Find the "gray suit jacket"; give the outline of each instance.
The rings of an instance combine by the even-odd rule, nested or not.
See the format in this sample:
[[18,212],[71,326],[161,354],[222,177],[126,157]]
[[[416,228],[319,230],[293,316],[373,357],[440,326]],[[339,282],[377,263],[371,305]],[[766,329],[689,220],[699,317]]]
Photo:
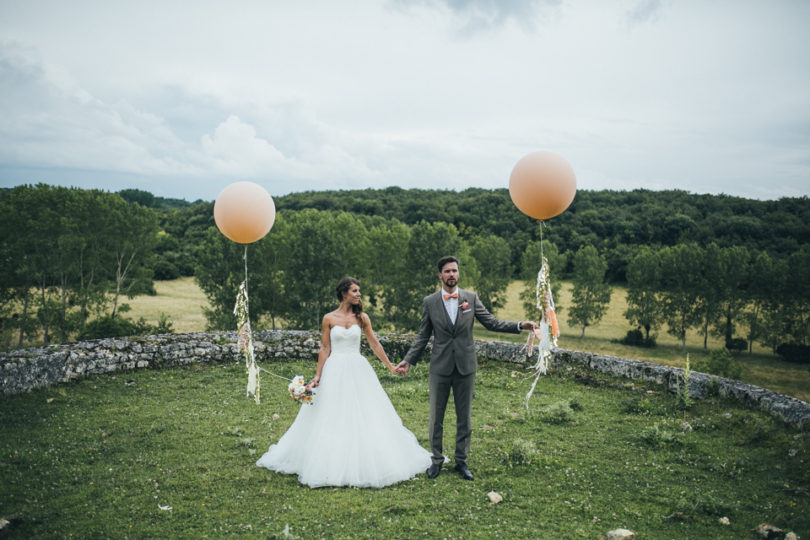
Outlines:
[[[424,298],[422,317],[419,331],[413,344],[404,359],[408,364],[415,365],[433,333],[434,339],[429,368],[431,374],[450,375],[455,367],[461,375],[465,375],[476,372],[477,364],[473,336],[473,324],[475,318],[489,330],[498,332],[519,333],[518,322],[503,321],[496,318],[482,305],[475,292],[459,289],[459,310],[455,324],[451,324],[441,296],[444,291],[440,290]],[[466,310],[461,307],[466,300],[468,306]]]

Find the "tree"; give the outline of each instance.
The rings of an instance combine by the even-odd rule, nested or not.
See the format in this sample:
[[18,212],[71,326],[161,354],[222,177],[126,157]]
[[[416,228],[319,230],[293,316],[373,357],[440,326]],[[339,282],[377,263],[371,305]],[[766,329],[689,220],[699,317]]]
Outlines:
[[[6,296],[11,293],[20,309],[14,316],[20,331],[18,346],[22,346],[25,334],[35,335],[37,325],[41,329],[42,340],[46,345],[53,339],[63,342],[79,331],[92,311],[106,302],[105,293],[112,276],[112,248],[120,238],[111,237],[112,224],[118,216],[108,211],[112,200],[126,205],[118,196],[100,191],[39,185],[33,186],[20,186],[4,192],[5,212],[2,226],[8,239],[4,245],[8,267],[3,277],[7,280]],[[131,235],[132,223],[128,214],[119,228],[119,236]],[[137,241],[145,251],[149,251],[149,238]]]
[[480,274],[476,287],[476,292],[482,301],[489,309],[494,310],[504,306],[506,298],[506,290],[512,279],[513,271],[511,263],[511,251],[508,243],[500,237],[490,235],[483,237],[476,237],[472,243],[470,254],[476,263],[477,269]]
[[785,275],[777,276],[775,270],[775,261],[765,252],[758,252],[748,268],[746,292],[747,308],[742,315],[746,325],[746,336],[748,343],[748,353],[752,353],[753,344],[765,334],[767,329],[763,322],[763,315],[767,310],[776,291],[784,287],[778,282],[785,280]]
[[788,324],[786,328],[786,336],[790,338],[790,343],[802,345],[807,345],[810,338],[810,246],[805,246],[800,250],[791,254],[788,260],[787,285],[786,293],[783,297],[783,307],[788,318]]
[[398,331],[413,331],[419,328],[421,317],[422,299],[436,290],[438,281],[437,261],[443,256],[454,255],[460,260],[460,286],[467,287],[471,284],[476,271],[473,261],[468,258],[455,226],[443,222],[429,223],[421,220],[412,227],[406,253],[404,271],[399,284],[391,293],[391,322]]
[[200,242],[196,252],[197,266],[195,272],[196,280],[208,299],[210,307],[205,312],[209,330],[236,329],[236,319],[233,313],[234,305],[239,286],[245,278],[245,251],[247,251],[248,285],[251,327],[259,329],[261,317],[268,317],[275,328],[275,317],[287,311],[286,300],[281,283],[281,271],[279,263],[279,248],[276,237],[279,230],[284,229],[283,225],[273,228],[265,238],[245,247],[229,240],[214,227],[210,228]]
[[334,286],[344,276],[350,275],[362,281],[369,275],[364,265],[368,245],[366,228],[358,218],[346,212],[333,212],[313,210],[304,210],[279,216],[280,226],[272,242],[278,247],[278,263],[283,274],[284,292],[286,299],[285,319],[299,328],[308,329],[318,329],[323,315],[338,305]]
[[717,332],[724,337],[726,348],[731,348],[736,323],[741,317],[743,311],[752,298],[747,289],[751,286],[751,256],[749,250],[739,246],[734,246],[720,249],[720,265],[722,273],[719,283],[720,287],[720,296],[719,319],[716,325]]
[[136,203],[146,207],[153,207],[155,204],[155,196],[149,192],[137,189],[125,189],[119,191],[118,195],[126,201],[130,203]]
[[708,336],[710,326],[715,323],[720,314],[724,294],[729,292],[725,285],[727,268],[726,261],[720,248],[716,243],[712,242],[702,252],[699,264],[700,271],[698,275],[700,281],[696,283],[698,294],[695,309],[696,316],[699,321],[704,340],[703,345],[704,351],[708,351]]
[[681,244],[671,247],[666,247],[661,251],[662,285],[661,297],[663,302],[664,319],[667,324],[669,333],[682,341],[682,349],[686,348],[686,331],[699,322],[699,316],[697,308],[700,294],[702,250],[695,244]]
[[360,284],[363,295],[368,298],[368,305],[363,307],[374,316],[374,326],[378,329],[395,327],[393,323],[399,312],[394,292],[406,281],[407,253],[410,236],[410,227],[395,219],[369,218],[366,223],[368,241],[363,264],[367,278]]
[[580,248],[573,257],[573,285],[572,304],[570,308],[568,320],[571,325],[579,325],[583,328],[581,337],[584,337],[586,328],[599,322],[604,315],[610,302],[611,288],[605,281],[605,274],[607,270],[607,264],[604,258],[598,254],[597,249],[589,244]]
[[157,218],[153,211],[136,203],[129,203],[115,194],[109,198],[105,210],[106,221],[104,229],[108,247],[112,254],[113,284],[113,300],[110,315],[115,318],[118,308],[119,299],[122,294],[131,296],[139,292],[147,292],[152,290],[152,272],[147,263],[157,239]]
[[59,188],[40,184],[34,187],[22,185],[15,189],[15,203],[19,220],[16,225],[22,230],[21,235],[26,241],[20,246],[25,278],[25,286],[32,286],[37,289],[29,305],[28,291],[24,292],[24,308],[22,325],[24,325],[28,316],[28,305],[35,309],[34,314],[42,330],[43,344],[49,344],[51,337],[51,327],[57,316],[57,304],[52,297],[61,268],[60,259],[63,254],[59,249],[59,241],[61,230],[60,218],[64,213],[62,200],[68,190],[64,188]]
[[156,263],[156,278],[159,271],[164,271],[170,264],[182,276],[193,276],[196,263],[195,258],[195,251],[206,235],[209,228],[215,227],[213,216],[213,203],[200,202],[181,209],[171,209],[162,211],[158,214],[160,226],[164,234],[160,235],[155,249],[158,259]]
[[[760,280],[751,286],[756,293],[755,300],[755,308],[761,306],[761,318],[758,322],[757,328],[759,341],[775,353],[779,345],[786,341],[786,334],[790,325],[790,315],[784,308],[786,300],[791,294],[788,276],[789,269],[788,260],[766,258],[759,259],[754,269],[753,280]],[[763,270],[770,273],[758,273]]]
[[[29,329],[31,296],[30,291],[34,284],[32,263],[30,249],[31,241],[28,215],[35,205],[28,203],[30,186],[19,186],[9,190],[0,190],[0,234],[4,240],[0,244],[0,281],[2,287],[2,310],[4,326],[10,337],[12,331],[18,331],[18,347],[22,347],[24,337]],[[19,305],[19,313],[12,315],[12,310]]]
[[0,244],[0,339],[0,347],[5,348],[10,346],[13,332],[20,329],[19,323],[20,315],[14,313],[14,309],[22,295],[24,287],[20,287],[22,280],[21,247],[20,243],[27,239],[20,237],[23,231],[18,230],[16,223],[18,218],[13,199],[14,190],[0,190],[0,236],[3,240]]
[[624,314],[629,322],[644,330],[646,343],[650,343],[650,333],[655,330],[661,325],[663,316],[661,301],[658,296],[661,284],[661,259],[659,253],[646,246],[642,246],[637,254],[629,263],[627,269],[627,309]]

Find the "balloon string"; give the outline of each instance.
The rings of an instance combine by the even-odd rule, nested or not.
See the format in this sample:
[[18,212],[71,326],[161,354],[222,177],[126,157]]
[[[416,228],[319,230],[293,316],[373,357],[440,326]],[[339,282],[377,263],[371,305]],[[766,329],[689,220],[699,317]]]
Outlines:
[[281,379],[291,382],[292,382],[292,379],[278,375],[260,366],[257,366],[259,370]]
[[538,220],[538,224],[540,229],[541,249],[541,266],[544,259],[543,237],[543,230],[544,224],[542,220]]
[[248,244],[244,244],[243,261],[244,259],[244,273],[245,277],[244,280],[245,286],[246,296],[247,298],[248,282],[248,275],[247,260],[247,256]]

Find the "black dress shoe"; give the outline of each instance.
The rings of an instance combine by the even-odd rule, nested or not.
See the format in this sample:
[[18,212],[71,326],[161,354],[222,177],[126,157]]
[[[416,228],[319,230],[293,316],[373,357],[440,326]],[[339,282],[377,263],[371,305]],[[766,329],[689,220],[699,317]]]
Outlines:
[[453,469],[458,472],[463,479],[472,481],[474,478],[472,474],[467,467],[466,464],[456,464]]
[[442,464],[433,463],[429,468],[428,467],[427,474],[428,478],[433,479],[437,477],[440,473],[441,472]]

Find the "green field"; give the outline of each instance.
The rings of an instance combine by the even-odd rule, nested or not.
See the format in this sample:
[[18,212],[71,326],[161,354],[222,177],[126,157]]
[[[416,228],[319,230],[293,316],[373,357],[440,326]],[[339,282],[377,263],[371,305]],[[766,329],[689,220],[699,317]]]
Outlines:
[[[255,466],[255,460],[289,428],[300,406],[288,397],[284,381],[263,380],[261,405],[245,397],[245,367],[239,362],[226,365],[205,365],[97,376],[0,400],[0,517],[9,521],[4,538],[480,538],[598,538],[619,526],[634,531],[638,538],[728,539],[750,538],[750,530],[764,521],[805,537],[810,534],[810,435],[787,427],[763,412],[747,410],[733,401],[705,400],[684,409],[661,386],[597,375],[581,368],[541,378],[526,414],[524,396],[531,380],[501,362],[482,362],[476,380],[470,467],[477,478],[472,482],[463,481],[447,467],[435,481],[423,475],[385,489],[303,488],[294,476],[282,475]],[[379,379],[405,424],[426,448],[428,414],[427,369],[417,365],[406,378],[394,377],[373,361]],[[314,374],[313,362],[278,360],[270,368],[283,375]],[[448,452],[452,455],[455,418],[451,406],[445,423]],[[491,504],[486,494],[492,490],[504,496],[500,504]]]
[[[683,351],[678,340],[661,330],[658,334],[658,346],[651,349],[626,346],[614,341],[622,338],[630,327],[623,314],[626,308],[624,288],[614,288],[611,304],[607,314],[600,323],[587,329],[585,339],[581,338],[581,329],[568,326],[565,308],[570,302],[570,284],[565,283],[561,297],[555,300],[562,309],[559,318],[561,333],[559,344],[562,348],[616,356],[680,367],[684,366],[687,351],[694,361],[707,353],[703,349],[703,337],[693,330],[687,335],[687,350]],[[172,281],[155,282],[157,296],[139,296],[127,301],[133,309],[128,315],[133,318],[143,317],[149,322],[156,324],[161,313],[169,314],[176,332],[204,331],[205,323],[202,308],[207,305],[207,299],[191,277]],[[810,367],[786,362],[759,346],[755,346],[753,354],[741,353],[735,357],[742,367],[741,380],[810,402]],[[516,280],[509,286],[506,306],[495,314],[503,319],[520,320],[526,318],[518,296],[525,283]],[[526,338],[509,334],[493,333],[476,324],[476,337],[480,339],[510,340],[517,341]],[[709,350],[722,347],[722,340],[710,335]]]
[[168,315],[173,325],[173,330],[178,333],[196,332],[205,331],[206,321],[203,310],[209,304],[202,291],[191,276],[170,281],[155,281],[154,286],[157,294],[153,296],[147,295],[141,295],[124,301],[131,306],[131,311],[126,315],[134,319],[141,317],[153,324],[157,324],[159,318],[162,313]]

